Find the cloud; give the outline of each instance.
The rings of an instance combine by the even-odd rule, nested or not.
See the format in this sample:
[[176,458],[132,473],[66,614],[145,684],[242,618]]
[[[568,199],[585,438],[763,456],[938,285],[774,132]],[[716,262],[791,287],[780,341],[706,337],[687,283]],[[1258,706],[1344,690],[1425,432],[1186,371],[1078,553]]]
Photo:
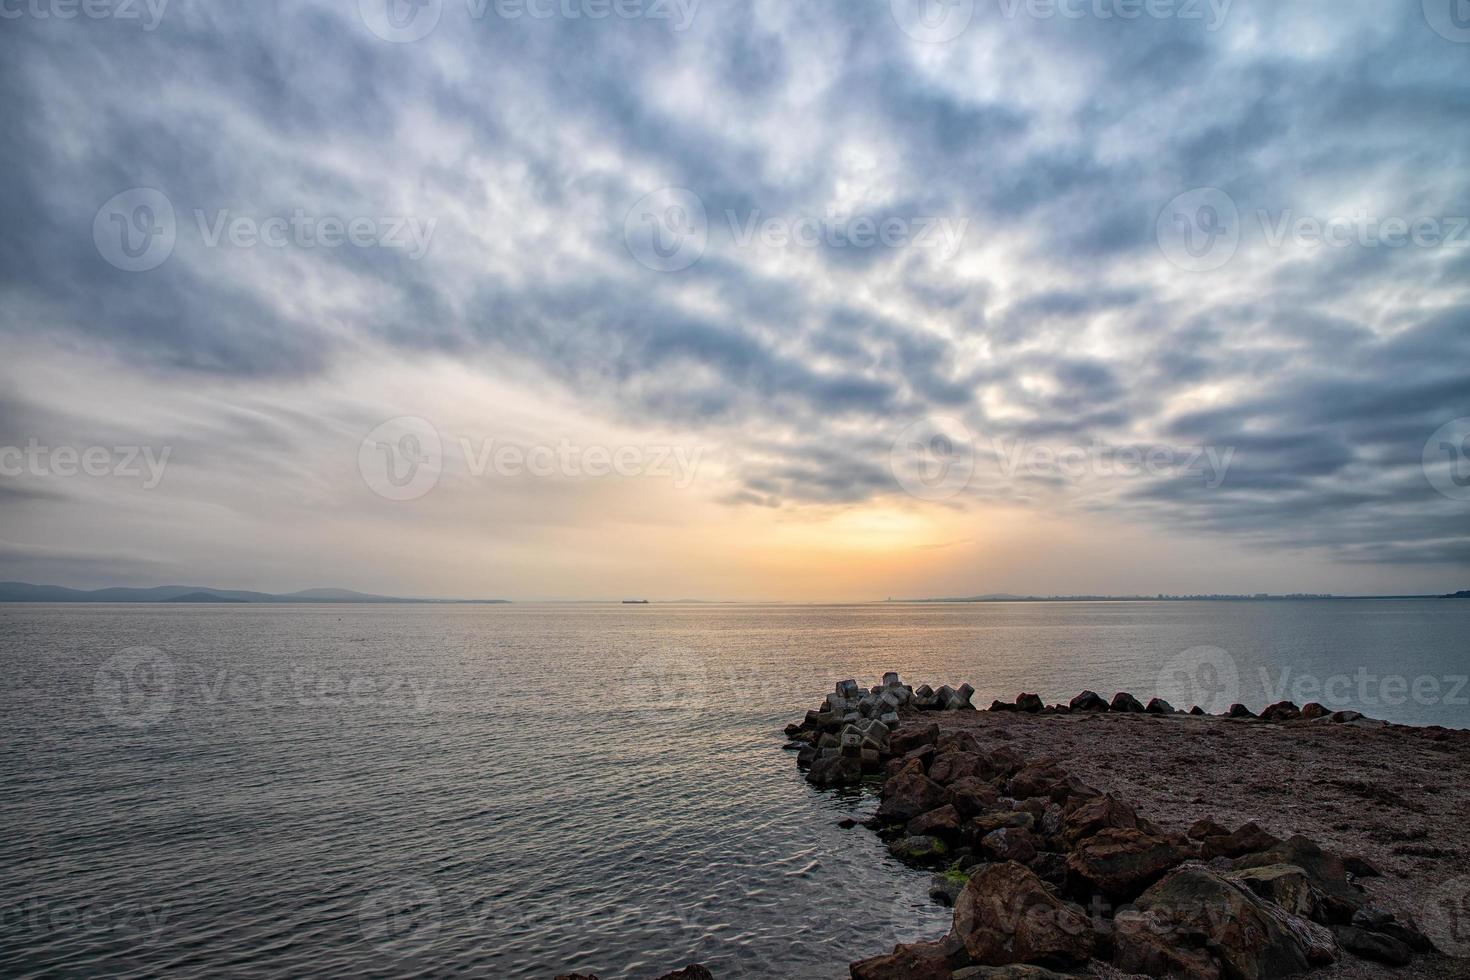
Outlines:
[[[961,419],[982,442],[1214,447],[1237,454],[1218,488],[1169,477],[1111,481],[997,473],[992,452],[960,505],[1005,499],[1072,500],[1143,524],[1238,536],[1358,562],[1452,564],[1464,560],[1454,507],[1416,469],[1428,434],[1470,408],[1470,249],[1273,246],[1267,233],[1277,215],[1449,218],[1470,213],[1465,50],[1433,33],[1412,4],[1388,10],[1378,3],[1235,4],[1219,31],[1193,21],[1006,18],[983,4],[965,34],[940,46],[908,38],[881,4],[701,4],[687,31],[653,18],[473,20],[455,3],[429,38],[395,45],[373,36],[348,2],[173,7],[155,32],[118,22],[13,21],[0,38],[0,83],[5,84],[2,221],[17,233],[0,238],[0,333],[39,360],[58,352],[177,391],[210,392],[194,426],[177,419],[161,437],[204,459],[228,445],[286,475],[313,468],[311,429],[332,405],[261,408],[260,393],[316,383],[379,349],[413,364],[447,354],[489,377],[524,370],[622,425],[681,429],[730,451],[736,487],[720,492],[729,509],[909,503],[887,463],[896,434],[926,415]],[[395,248],[210,245],[203,222],[222,212],[259,222],[293,217],[435,222],[423,256]],[[1160,211],[1183,190],[1220,187],[1239,208],[1240,251],[1220,270],[1191,274],[1169,263],[1155,238]],[[146,274],[115,269],[92,238],[98,207],[128,187],[156,187],[175,208],[177,243],[165,263]],[[708,242],[693,268],[668,274],[640,264],[624,237],[633,202],[665,185],[689,188],[707,211]],[[965,222],[956,248],[833,245],[832,233],[856,220]],[[822,229],[814,247],[740,239],[734,227],[751,218]],[[78,418],[74,407],[35,389],[15,438]],[[164,424],[141,408],[116,405],[93,423],[147,432]],[[0,492],[0,509],[66,503],[14,486]]]

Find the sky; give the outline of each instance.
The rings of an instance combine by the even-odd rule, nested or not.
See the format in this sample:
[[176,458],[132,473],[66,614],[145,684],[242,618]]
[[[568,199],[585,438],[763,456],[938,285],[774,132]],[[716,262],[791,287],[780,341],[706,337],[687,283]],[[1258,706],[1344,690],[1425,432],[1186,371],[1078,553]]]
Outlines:
[[190,584],[283,591],[328,585],[403,596],[834,601],[988,593],[1447,592],[1470,585],[1470,3],[1456,0],[286,0],[0,0],[0,344],[0,578],[74,586]]

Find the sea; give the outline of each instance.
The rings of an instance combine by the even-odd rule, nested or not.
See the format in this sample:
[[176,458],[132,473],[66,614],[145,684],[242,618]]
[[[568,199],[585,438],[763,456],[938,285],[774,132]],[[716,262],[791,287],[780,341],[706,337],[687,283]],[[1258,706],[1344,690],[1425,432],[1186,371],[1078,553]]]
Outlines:
[[604,604],[405,605],[0,605],[0,736],[0,976],[150,977],[455,976],[546,979],[571,971],[644,980],[697,961],[728,978],[845,978],[849,961],[943,932],[951,915],[927,899],[928,876],[896,864],[873,834],[838,826],[873,812],[871,793],[815,791],[802,778],[780,732],[847,677],[871,686],[892,669],[914,684],[972,683],[977,707],[1027,691],[1061,702],[1086,689],[1164,697],[1178,707],[1313,701],[1405,724],[1470,728],[1470,602],[1449,599],[808,605]]

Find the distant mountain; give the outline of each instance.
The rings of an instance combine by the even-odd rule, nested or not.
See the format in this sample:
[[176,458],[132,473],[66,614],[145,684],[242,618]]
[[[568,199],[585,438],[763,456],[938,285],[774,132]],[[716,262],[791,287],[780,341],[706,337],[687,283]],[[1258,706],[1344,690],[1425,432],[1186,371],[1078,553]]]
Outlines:
[[1458,599],[1470,599],[1470,590],[1463,590],[1458,592],[1442,596],[1441,598]]
[[313,589],[287,594],[276,594],[198,586],[164,586],[152,588],[111,588],[89,591],[77,590],[63,587],[13,582],[0,583],[0,602],[79,603],[273,603],[345,604],[350,603],[504,604],[508,600],[419,599],[372,595],[341,589]]
[[164,600],[171,603],[234,604],[246,604],[247,600],[224,597],[210,592],[194,592]]

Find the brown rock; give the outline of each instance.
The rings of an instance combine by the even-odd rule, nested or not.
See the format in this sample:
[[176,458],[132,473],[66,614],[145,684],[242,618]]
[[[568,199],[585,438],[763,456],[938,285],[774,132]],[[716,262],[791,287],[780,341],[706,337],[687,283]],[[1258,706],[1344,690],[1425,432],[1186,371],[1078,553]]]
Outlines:
[[956,751],[979,755],[983,752],[981,745],[972,733],[965,731],[953,731],[941,734],[936,743],[936,748],[940,753],[952,751]]
[[975,777],[965,777],[950,783],[945,792],[945,800],[957,810],[963,818],[970,819],[995,809],[999,804],[999,793],[989,782]]
[[1145,707],[1130,692],[1119,692],[1114,696],[1109,709],[1114,712],[1145,713]]
[[1113,919],[1114,964],[1131,974],[1152,977],[1187,977],[1191,980],[1221,980],[1221,967],[1207,949],[1175,944],[1175,937],[1170,935],[1167,923],[1159,923],[1151,916],[1130,907],[1119,911]]
[[945,946],[940,943],[918,943],[897,946],[893,953],[853,963],[848,967],[852,980],[950,980],[952,973],[950,961]]
[[942,752],[935,758],[929,768],[928,776],[940,785],[947,785],[966,777],[984,778],[984,768],[980,754],[968,752],[951,750]]
[[981,846],[986,855],[998,861],[1012,861],[1027,865],[1035,859],[1039,850],[1039,839],[1027,829],[1004,827],[985,834],[981,840]]
[[1265,851],[1281,843],[1281,840],[1265,831],[1253,822],[1246,824],[1227,836],[1213,836],[1205,838],[1202,843],[1201,856],[1204,860],[1210,860],[1216,857],[1236,858]]
[[714,980],[711,971],[702,965],[695,964],[678,971],[661,976],[656,980]]
[[1145,709],[1147,713],[1154,714],[1163,714],[1167,715],[1176,713],[1176,709],[1167,701],[1158,697],[1154,697],[1148,703]]
[[927,745],[934,745],[939,739],[939,726],[935,723],[924,724],[910,723],[902,725],[890,734],[890,751],[896,755],[904,755]]
[[1296,866],[1283,864],[1265,866],[1226,873],[1225,877],[1248,888],[1255,895],[1279,906],[1289,913],[1316,921],[1324,920],[1323,897],[1304,870]]
[[975,964],[989,966],[1043,962],[1086,962],[1094,952],[1095,938],[1091,923],[1081,909],[1058,900],[1034,874],[1016,862],[988,866],[970,877],[955,907],[953,931]]
[[1060,803],[1072,795],[1090,795],[1094,792],[1054,762],[1044,761],[1026,767],[1012,777],[1006,785],[1011,797],[1018,799],[1041,797]]
[[863,773],[861,758],[842,755],[830,755],[816,758],[807,775],[807,780],[818,787],[825,788],[858,785],[861,781]]
[[958,835],[962,825],[961,815],[953,805],[947,804],[913,819],[906,826],[906,833],[911,836],[926,836],[952,838]]
[[1068,976],[1037,966],[1025,964],[1012,964],[1007,966],[995,967],[982,966],[976,967],[969,967],[956,971],[953,975],[953,980],[1069,980]]
[[1407,945],[1387,935],[1352,926],[1340,927],[1333,929],[1334,935],[1343,948],[1366,959],[1395,966],[1407,965],[1412,959],[1412,952]]
[[878,820],[888,822],[907,822],[920,815],[943,805],[945,792],[942,786],[925,776],[907,773],[890,780],[883,786],[883,799],[877,811]]
[[1231,718],[1256,718],[1257,716],[1242,704],[1236,703],[1230,706],[1225,715]]
[[1022,693],[1017,696],[1016,702],[1016,706],[1019,711],[1027,713],[1040,713],[1043,708],[1043,703],[1039,695],[1032,693]]
[[1325,717],[1329,714],[1328,710],[1322,705],[1316,702],[1310,702],[1301,708],[1301,718],[1308,720],[1314,720]]
[[1323,927],[1271,905],[1244,888],[1197,864],[1175,870],[1139,897],[1132,909],[1118,915],[1114,964],[1125,971],[1143,972],[1153,976],[1178,975],[1255,980],[1287,976],[1335,961],[1336,945],[1331,934]]
[[1229,830],[1212,819],[1207,817],[1200,820],[1191,826],[1188,832],[1188,837],[1193,840],[1203,840],[1210,837],[1224,837],[1230,834]]
[[1070,875],[1113,898],[1129,898],[1190,857],[1186,850],[1165,839],[1133,829],[1106,828],[1080,842],[1067,860]]
[[1062,820],[1061,838],[1070,847],[1104,829],[1110,828],[1127,829],[1139,829],[1138,816],[1131,806],[1118,800],[1110,795],[1103,795],[1085,801]]
[[1264,851],[1243,856],[1232,862],[1231,869],[1240,870],[1280,864],[1289,864],[1302,868],[1323,896],[1325,909],[1333,922],[1346,922],[1367,903],[1366,895],[1349,882],[1342,858],[1324,850],[1310,839],[1296,835]]
[[1010,828],[1032,830],[1035,825],[1035,817],[1026,811],[998,811],[975,818],[971,824],[977,836],[981,837],[997,829]]
[[1015,748],[1001,747],[982,754],[983,777],[987,779],[997,779],[1008,778],[1026,767],[1026,761]]
[[1091,691],[1085,691],[1071,700],[1069,707],[1072,712],[1105,712],[1109,710],[1109,704],[1097,694]]
[[1296,720],[1302,717],[1301,709],[1291,701],[1281,701],[1267,707],[1261,714],[1261,718],[1268,721],[1282,722]]

